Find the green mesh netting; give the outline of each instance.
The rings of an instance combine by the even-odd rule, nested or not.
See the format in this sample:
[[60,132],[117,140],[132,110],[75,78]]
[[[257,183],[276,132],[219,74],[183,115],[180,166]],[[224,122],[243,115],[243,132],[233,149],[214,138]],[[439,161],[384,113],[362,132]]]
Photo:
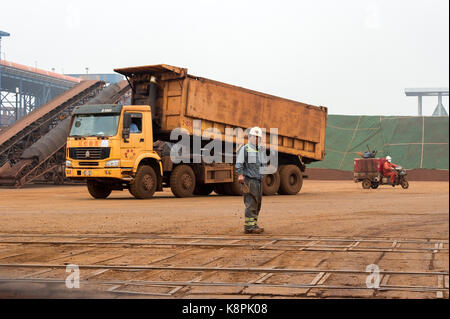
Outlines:
[[405,117],[383,116],[359,116],[329,115],[326,131],[325,160],[310,164],[309,167],[348,170],[353,170],[353,159],[360,157],[357,153],[367,151],[367,145],[373,150],[378,150],[377,157],[383,157],[389,155],[393,158],[393,162],[409,169],[423,168],[428,169],[449,169],[449,151],[448,147],[449,135],[449,117]]

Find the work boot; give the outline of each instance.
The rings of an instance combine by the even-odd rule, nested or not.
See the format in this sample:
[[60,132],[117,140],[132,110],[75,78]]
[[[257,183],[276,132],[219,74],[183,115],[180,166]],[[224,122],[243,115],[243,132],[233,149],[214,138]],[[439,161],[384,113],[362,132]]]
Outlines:
[[256,227],[248,229],[245,229],[245,233],[248,234],[260,234],[264,232],[264,228],[261,228],[257,226]]

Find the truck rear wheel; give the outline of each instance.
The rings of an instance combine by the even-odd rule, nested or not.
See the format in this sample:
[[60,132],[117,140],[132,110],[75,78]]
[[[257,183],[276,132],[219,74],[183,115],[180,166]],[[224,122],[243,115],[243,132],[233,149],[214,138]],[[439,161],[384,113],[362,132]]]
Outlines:
[[227,195],[227,193],[225,189],[225,184],[223,183],[216,183],[214,186],[214,192],[219,195]]
[[170,178],[170,183],[171,189],[173,193],[176,197],[187,197],[192,196],[196,185],[196,181],[194,171],[190,166],[186,165],[178,165],[172,172]]
[[301,190],[303,182],[303,178],[301,170],[295,165],[282,165],[279,171],[280,177],[280,187],[278,193],[284,195],[295,195]]
[[231,183],[225,183],[223,187],[226,195],[235,196],[241,196],[242,194],[242,189],[239,182],[237,181],[235,181]]
[[106,198],[110,195],[112,191],[110,187],[109,187],[105,184],[92,180],[88,180],[87,183],[87,187],[89,192],[91,196],[97,199],[102,199]]
[[233,191],[232,193],[231,184],[233,183],[225,183],[223,186],[224,194],[229,196],[233,196]]
[[134,180],[130,185],[130,193],[137,199],[147,199],[152,197],[156,190],[157,184],[157,179],[156,174],[153,168],[147,165],[139,166],[136,176]]
[[241,185],[238,180],[238,176],[236,172],[236,170],[233,166],[233,182],[229,183],[225,183],[223,184],[224,186],[223,187],[226,194],[232,196],[242,196],[242,190]]
[[278,192],[280,185],[280,175],[278,171],[273,174],[268,174],[264,176],[262,183],[262,189],[263,195],[270,196],[275,194]]
[[193,194],[196,195],[201,195],[205,196],[210,194],[214,189],[213,184],[196,184]]

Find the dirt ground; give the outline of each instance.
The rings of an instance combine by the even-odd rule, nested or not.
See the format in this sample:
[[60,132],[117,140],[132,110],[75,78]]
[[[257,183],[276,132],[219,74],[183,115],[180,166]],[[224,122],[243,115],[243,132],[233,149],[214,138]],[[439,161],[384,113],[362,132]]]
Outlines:
[[[157,193],[152,200],[136,200],[126,191],[115,191],[107,200],[93,200],[84,186],[41,187],[34,186],[21,189],[0,189],[0,233],[120,233],[169,234],[215,234],[238,235],[243,233],[243,202],[241,197],[235,197],[212,195],[202,197],[174,198],[169,190]],[[375,190],[363,190],[359,184],[348,181],[305,181],[300,194],[293,196],[274,196],[264,197],[260,219],[260,226],[265,228],[267,235],[349,236],[382,237],[448,238],[449,224],[449,184],[445,182],[411,182],[410,189],[404,190],[399,187],[383,186]]]
[[[273,239],[292,236],[344,237],[437,240],[443,243],[440,251],[407,252],[347,251],[292,251],[251,249],[251,247],[224,247],[220,248],[167,246],[160,247],[94,246],[39,244],[0,244],[0,264],[46,263],[50,264],[111,265],[155,265],[184,267],[260,267],[310,269],[329,269],[364,270],[367,265],[375,263],[383,269],[414,272],[445,271],[447,276],[385,276],[382,283],[393,285],[434,286],[448,284],[449,192],[449,184],[445,182],[411,182],[408,190],[399,187],[383,186],[375,190],[364,190],[361,186],[350,181],[325,181],[305,180],[301,193],[294,196],[264,196],[259,225],[266,229],[264,236],[268,244]],[[0,234],[7,239],[8,235],[41,234],[55,234],[54,239],[63,240],[58,235],[69,234],[79,236],[76,240],[86,240],[83,236],[104,234],[108,235],[228,236],[230,244],[243,235],[243,198],[215,195],[178,199],[170,191],[160,192],[152,200],[135,200],[127,191],[113,192],[109,199],[93,200],[84,186],[32,186],[21,189],[0,189]],[[314,294],[306,288],[269,287],[273,284],[322,282],[312,274],[275,274],[263,280],[269,286],[258,285],[243,287],[185,286],[172,295],[177,298],[207,298],[310,297],[436,298],[436,292],[331,290],[315,290]],[[256,273],[223,272],[161,271],[122,272],[113,270],[97,274],[90,270],[89,275],[102,280],[134,280],[191,281],[200,276],[196,282],[225,282],[232,283],[262,280]],[[19,290],[24,297],[33,292],[42,297],[62,297],[43,284],[22,284],[17,283],[0,283],[0,296],[17,296]],[[57,269],[41,274],[38,269],[0,268],[0,278],[34,277],[33,272],[47,278],[65,278],[65,269]],[[326,285],[359,285],[364,282],[366,274],[328,274],[322,278]],[[152,295],[168,287],[148,287],[132,289],[147,289]],[[109,290],[93,287],[102,293],[101,297],[109,297]],[[376,244],[362,242],[358,247],[365,248]],[[66,297],[67,289],[63,288],[59,292]],[[448,299],[448,288],[443,296]],[[401,245],[408,249],[408,243]]]

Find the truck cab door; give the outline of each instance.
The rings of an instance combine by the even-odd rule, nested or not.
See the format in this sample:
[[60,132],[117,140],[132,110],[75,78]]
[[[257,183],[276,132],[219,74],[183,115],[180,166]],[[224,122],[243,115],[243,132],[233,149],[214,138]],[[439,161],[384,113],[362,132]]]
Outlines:
[[[128,138],[122,138],[121,147],[121,167],[133,167],[136,157],[140,154],[145,151],[146,147],[145,134],[146,127],[142,112],[125,112],[124,115],[123,130],[129,130]],[[124,120],[129,117],[128,121]]]

